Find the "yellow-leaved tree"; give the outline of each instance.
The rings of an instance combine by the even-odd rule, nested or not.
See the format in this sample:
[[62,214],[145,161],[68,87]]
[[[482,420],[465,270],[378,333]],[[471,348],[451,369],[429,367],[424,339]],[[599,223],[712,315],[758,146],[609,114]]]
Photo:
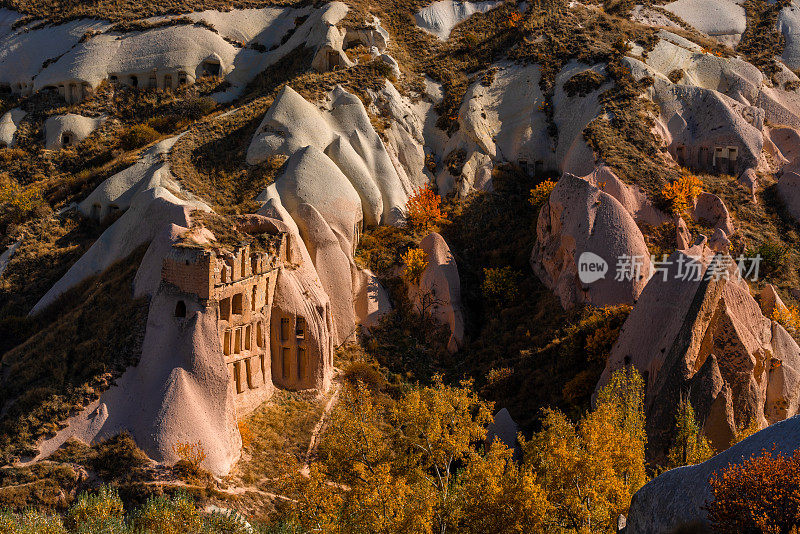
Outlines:
[[456,386],[444,384],[438,376],[430,386],[411,387],[393,397],[361,385],[346,385],[308,477],[297,475],[286,487],[294,499],[293,518],[305,531],[333,533],[510,534],[557,532],[575,534],[613,531],[618,514],[626,512],[632,495],[645,482],[644,455],[645,440],[641,377],[632,370],[618,372],[598,397],[597,408],[576,425],[558,411],[547,411],[542,429],[529,441],[522,440],[523,461],[514,460],[513,451],[497,441],[485,448],[486,427],[490,421],[491,404],[480,399],[469,381]]
[[701,463],[712,457],[714,452],[696,420],[692,404],[686,399],[681,398],[676,416],[676,426],[672,445],[668,452],[667,465],[670,469],[683,466]]
[[596,409],[587,415],[576,425],[558,411],[546,410],[542,430],[523,444],[525,461],[532,466],[547,494],[548,501],[553,507],[553,531],[584,533],[614,531],[618,516],[627,511],[633,494],[646,482],[645,453],[646,436],[644,429],[643,382],[639,374],[630,367],[615,373],[609,383],[598,395]]

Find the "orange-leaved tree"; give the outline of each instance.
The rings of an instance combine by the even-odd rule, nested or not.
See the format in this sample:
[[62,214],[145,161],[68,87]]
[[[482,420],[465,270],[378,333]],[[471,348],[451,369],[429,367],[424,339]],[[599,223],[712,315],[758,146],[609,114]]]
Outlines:
[[800,450],[796,450],[791,456],[765,451],[758,456],[754,456],[737,465],[732,465],[713,475],[709,482],[714,495],[714,500],[706,505],[709,519],[719,534],[763,533],[776,534],[788,534],[797,532],[800,527]]
[[410,196],[406,205],[407,217],[407,221],[410,227],[414,229],[427,230],[439,219],[443,218],[445,214],[441,209],[441,197],[433,191],[430,185],[426,185],[415,192]]
[[686,211],[702,191],[702,184],[698,176],[685,174],[678,179],[666,185],[662,191],[662,195],[674,213],[680,214]]

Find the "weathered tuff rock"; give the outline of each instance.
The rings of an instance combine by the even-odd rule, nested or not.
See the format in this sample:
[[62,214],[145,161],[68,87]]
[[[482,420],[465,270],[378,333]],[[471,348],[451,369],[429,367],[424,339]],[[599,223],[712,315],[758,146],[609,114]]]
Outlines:
[[463,343],[464,335],[464,319],[461,305],[460,280],[457,266],[448,245],[439,233],[431,233],[421,241],[420,247],[425,253],[428,264],[421,277],[418,287],[410,287],[410,298],[419,312],[430,313],[434,320],[449,326],[451,334],[447,347],[450,352],[456,352]]
[[[584,302],[599,306],[634,303],[647,282],[651,267],[648,250],[641,232],[632,217],[621,203],[612,196],[593,186],[587,181],[566,173],[559,181],[548,201],[541,209],[537,225],[537,241],[531,254],[531,265],[538,277],[559,296],[562,306],[568,308]],[[579,280],[578,265],[580,256],[585,253],[591,253],[598,256],[608,264],[608,270],[605,277],[585,285]],[[618,281],[615,270],[619,259],[636,257],[641,262],[639,275]]]
[[[700,244],[685,251],[677,251],[668,259],[672,263],[664,273],[660,272],[650,280],[622,328],[597,387],[598,391],[605,385],[614,371],[626,365],[632,365],[643,374],[646,384],[645,406],[647,418],[648,452],[653,459],[663,457],[670,445],[675,422],[675,410],[681,398],[689,398],[706,434],[717,451],[729,447],[737,430],[755,420],[763,427],[797,414],[800,401],[800,348],[781,325],[764,317],[743,280],[720,278],[705,280],[710,262],[722,260],[722,255],[715,256]],[[704,275],[698,280],[684,280],[679,275],[679,269],[686,270],[692,256]]]
[[673,469],[662,474],[641,488],[633,497],[627,519],[626,534],[659,534],[671,532],[679,526],[694,522],[705,523],[707,516],[702,507],[714,497],[707,482],[711,475],[728,466],[738,464],[766,449],[790,456],[800,445],[800,417],[796,416],[771,426],[753,435],[716,456],[701,464]]

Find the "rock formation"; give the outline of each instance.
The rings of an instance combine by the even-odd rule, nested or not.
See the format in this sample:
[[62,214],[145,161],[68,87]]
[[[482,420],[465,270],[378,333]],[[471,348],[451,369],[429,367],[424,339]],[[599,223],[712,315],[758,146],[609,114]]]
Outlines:
[[622,329],[598,384],[597,392],[605,385],[614,371],[630,364],[644,376],[646,384],[645,406],[647,419],[648,453],[653,458],[663,457],[670,446],[675,423],[675,409],[682,397],[690,400],[706,435],[716,450],[726,449],[738,431],[755,420],[762,427],[795,415],[800,405],[800,348],[781,325],[764,317],[743,280],[736,277],[733,261],[727,256],[715,255],[703,245],[696,245],[687,250],[675,252],[648,283]]
[[419,313],[428,314],[439,323],[448,325],[451,333],[447,347],[449,351],[454,353],[462,346],[464,339],[464,319],[461,304],[461,296],[460,279],[456,262],[445,240],[437,233],[431,233],[421,241],[420,247],[424,252],[427,265],[423,272],[418,285],[410,288],[410,298]]
[[[566,309],[583,302],[598,306],[634,303],[645,286],[651,271],[650,257],[643,236],[630,214],[618,200],[588,182],[566,173],[558,182],[547,203],[541,208],[537,225],[537,240],[531,255],[531,266],[539,278],[557,294]],[[582,283],[580,271],[582,258],[596,258],[605,268],[598,278]],[[618,268],[621,264],[622,269],[618,277]]]

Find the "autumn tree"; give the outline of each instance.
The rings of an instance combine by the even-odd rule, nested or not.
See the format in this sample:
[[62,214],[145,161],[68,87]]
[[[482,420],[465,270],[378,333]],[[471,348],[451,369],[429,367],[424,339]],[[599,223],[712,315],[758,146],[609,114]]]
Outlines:
[[445,215],[441,209],[441,197],[433,191],[430,185],[426,185],[411,195],[406,205],[407,219],[409,226],[413,229],[426,231],[439,219],[443,218]]
[[737,465],[731,465],[714,474],[709,481],[714,497],[713,501],[706,504],[709,520],[720,534],[746,534],[755,533],[788,534],[797,532],[800,527],[800,450],[796,450],[792,456],[764,451],[759,455],[750,458]]
[[403,270],[404,276],[409,283],[417,285],[429,263],[425,259],[426,256],[425,252],[421,248],[411,247],[402,256]]
[[618,516],[627,511],[632,496],[646,481],[644,454],[646,439],[644,428],[643,381],[637,372],[630,367],[614,373],[608,385],[598,395],[596,409],[577,424],[571,423],[563,413],[551,410],[545,412],[542,429],[523,445],[526,462],[533,466],[553,508],[554,530],[581,533],[614,531]]
[[312,464],[309,477],[296,476],[287,489],[295,500],[292,515],[305,531],[341,533],[500,534],[543,533],[580,534],[611,531],[619,514],[627,511],[632,494],[645,482],[644,459],[645,440],[641,377],[630,369],[617,372],[598,397],[597,408],[576,425],[558,411],[546,412],[542,430],[529,441],[522,440],[523,460],[515,462],[512,450],[496,441],[486,448],[484,443],[491,405],[478,397],[469,381],[453,387],[436,378],[431,386],[411,387],[393,398],[362,385],[347,385],[321,445],[318,460]]
[[668,451],[667,464],[669,468],[673,468],[701,463],[712,457],[714,452],[696,421],[694,411],[689,400],[681,398],[676,416],[676,424],[672,446]]

